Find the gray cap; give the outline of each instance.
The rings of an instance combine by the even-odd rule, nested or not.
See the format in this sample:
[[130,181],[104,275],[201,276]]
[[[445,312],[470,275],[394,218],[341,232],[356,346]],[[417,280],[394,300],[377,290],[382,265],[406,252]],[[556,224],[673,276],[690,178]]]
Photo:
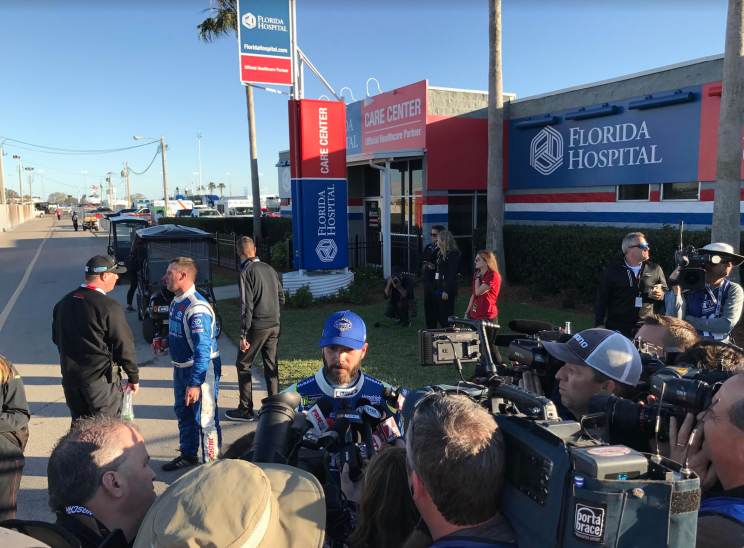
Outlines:
[[550,355],[561,361],[590,367],[621,383],[633,386],[638,384],[642,370],[642,363],[639,353],[631,341],[619,333],[605,329],[589,329],[576,333],[567,343],[543,342],[544,347]]

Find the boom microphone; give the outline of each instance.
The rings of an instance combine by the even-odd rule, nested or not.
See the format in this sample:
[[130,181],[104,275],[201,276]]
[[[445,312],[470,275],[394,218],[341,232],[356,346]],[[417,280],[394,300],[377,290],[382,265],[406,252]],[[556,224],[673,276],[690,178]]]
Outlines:
[[554,327],[551,323],[537,320],[528,320],[516,319],[509,322],[508,327],[513,331],[530,335],[534,335],[542,331],[554,331]]

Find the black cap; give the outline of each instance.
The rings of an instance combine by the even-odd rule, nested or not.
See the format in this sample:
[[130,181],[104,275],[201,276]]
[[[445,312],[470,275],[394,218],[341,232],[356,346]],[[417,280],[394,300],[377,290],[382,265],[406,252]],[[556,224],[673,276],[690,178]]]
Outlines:
[[107,255],[99,255],[90,259],[85,266],[85,272],[89,275],[95,275],[105,273],[107,272],[121,274],[128,272],[126,268],[117,264],[113,258]]

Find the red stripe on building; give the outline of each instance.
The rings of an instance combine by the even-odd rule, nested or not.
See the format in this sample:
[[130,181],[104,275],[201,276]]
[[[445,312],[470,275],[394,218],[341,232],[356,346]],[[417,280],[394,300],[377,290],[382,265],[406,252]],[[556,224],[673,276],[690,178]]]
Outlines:
[[421,196],[420,200],[422,204],[427,205],[448,205],[448,196]]
[[601,202],[615,202],[615,192],[595,192],[593,193],[565,193],[543,194],[531,194],[509,195],[505,197],[506,203],[578,203]]
[[351,198],[347,199],[347,205],[350,206],[363,206],[363,199],[361,198],[354,199]]
[[[708,201],[706,202],[714,201],[714,189],[700,189],[700,201],[703,202]],[[744,201],[744,188],[740,192],[740,201]]]
[[650,202],[660,202],[660,191],[650,191]]

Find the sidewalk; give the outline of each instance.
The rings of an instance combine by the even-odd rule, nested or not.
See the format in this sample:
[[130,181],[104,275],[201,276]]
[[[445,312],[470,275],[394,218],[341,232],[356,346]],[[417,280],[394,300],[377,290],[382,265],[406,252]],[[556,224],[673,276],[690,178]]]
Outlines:
[[238,285],[231,285],[218,287],[214,287],[213,289],[216,300],[221,300],[239,297],[239,292]]

